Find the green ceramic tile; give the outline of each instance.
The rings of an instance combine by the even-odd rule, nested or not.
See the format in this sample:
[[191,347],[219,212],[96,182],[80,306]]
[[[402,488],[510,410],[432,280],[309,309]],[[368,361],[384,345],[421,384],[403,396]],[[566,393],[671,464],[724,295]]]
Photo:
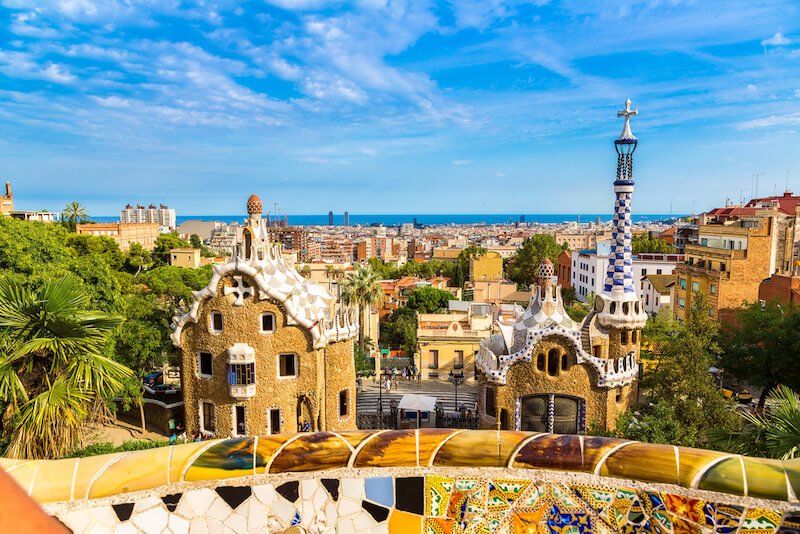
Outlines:
[[783,467],[796,496],[800,499],[800,459],[796,459],[783,462]]
[[184,480],[189,481],[223,479],[252,475],[254,466],[253,459],[254,438],[239,438],[227,439],[216,444],[207,449],[194,461],[185,474]]
[[597,463],[612,449],[624,443],[631,443],[630,441],[621,439],[604,437],[594,437],[586,436],[583,440],[583,471],[594,472]]
[[702,475],[697,489],[700,489],[740,495],[744,496],[744,478],[740,458],[737,456],[723,460],[709,468]]
[[703,472],[708,464],[728,454],[724,453],[701,449],[682,447],[678,447],[679,467],[679,483],[682,487],[691,488],[692,481],[697,477],[698,473]]
[[773,460],[761,458],[753,458],[745,457],[744,462],[747,481],[747,496],[779,500],[788,500],[788,489],[785,475],[782,463],[778,460]]
[[600,475],[627,478],[640,481],[674,484],[678,482],[677,460],[674,447],[670,445],[664,445],[644,443],[633,443],[615,451],[608,456],[599,473]]

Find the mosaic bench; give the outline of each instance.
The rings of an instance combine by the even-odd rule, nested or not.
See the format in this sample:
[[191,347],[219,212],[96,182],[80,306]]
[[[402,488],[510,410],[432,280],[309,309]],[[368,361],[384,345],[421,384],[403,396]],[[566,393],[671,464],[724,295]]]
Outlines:
[[426,429],[390,431],[325,432],[226,439],[77,459],[31,461],[0,459],[0,466],[49,513],[75,532],[400,532],[451,533],[474,532],[710,532],[750,534],[800,531],[800,460],[785,461],[751,458],[719,452],[598,437],[540,434],[527,432]]

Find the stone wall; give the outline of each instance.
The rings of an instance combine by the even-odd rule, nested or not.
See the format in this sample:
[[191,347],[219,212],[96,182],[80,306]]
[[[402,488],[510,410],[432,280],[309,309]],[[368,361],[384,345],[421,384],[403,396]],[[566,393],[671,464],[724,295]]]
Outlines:
[[51,461],[0,460],[0,466],[46,510],[75,532],[370,532],[426,533],[499,532],[735,532],[745,534],[800,531],[800,462],[754,459],[717,452],[586,436],[564,436],[518,432],[468,431],[437,429],[281,435],[220,440],[96,457]]

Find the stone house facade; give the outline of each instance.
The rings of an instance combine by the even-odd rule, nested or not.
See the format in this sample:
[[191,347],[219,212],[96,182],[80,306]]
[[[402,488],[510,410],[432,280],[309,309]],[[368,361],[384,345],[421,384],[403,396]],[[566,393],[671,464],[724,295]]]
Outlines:
[[249,220],[239,236],[230,261],[224,265],[215,265],[212,280],[206,288],[196,293],[190,309],[175,317],[172,338],[180,353],[187,431],[226,436],[290,433],[305,430],[356,430],[353,341],[358,329],[355,310],[338,307],[336,300],[324,287],[308,281],[282,259],[281,246],[272,244],[268,229],[261,216],[261,202],[254,194],[248,202]]

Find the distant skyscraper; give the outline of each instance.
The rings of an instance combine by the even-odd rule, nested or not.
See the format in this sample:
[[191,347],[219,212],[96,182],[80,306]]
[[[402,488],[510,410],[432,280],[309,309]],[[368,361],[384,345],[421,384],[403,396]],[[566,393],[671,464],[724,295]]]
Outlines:
[[344,226],[350,226],[349,212],[345,210],[344,215]]
[[328,216],[328,224],[329,226],[333,226],[334,224],[334,216],[332,211],[329,211]]
[[525,223],[525,215],[523,214],[524,215],[520,215],[519,222],[521,223]]
[[147,207],[140,205],[133,206],[129,204],[120,212],[120,222],[128,224],[133,223],[137,224],[148,223],[156,223],[160,226],[173,230],[177,228],[175,210],[162,204],[158,206],[151,204]]

